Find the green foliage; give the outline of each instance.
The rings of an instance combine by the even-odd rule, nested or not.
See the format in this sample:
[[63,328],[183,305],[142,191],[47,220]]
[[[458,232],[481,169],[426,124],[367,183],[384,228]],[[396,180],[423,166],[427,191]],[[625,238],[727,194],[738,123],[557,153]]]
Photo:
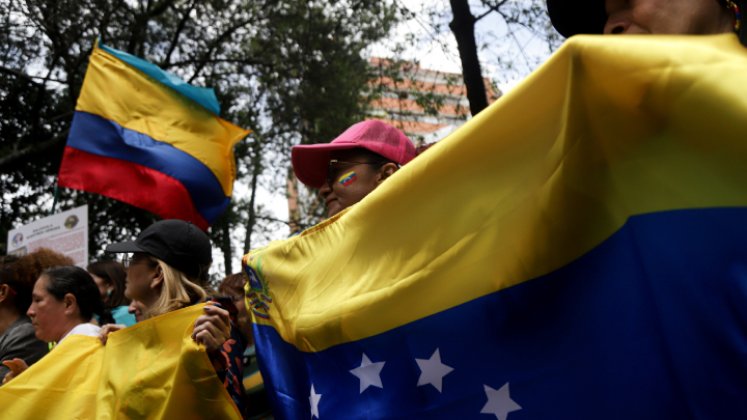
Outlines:
[[[0,244],[10,228],[47,214],[51,209],[53,187],[75,104],[93,43],[97,37],[107,44],[149,60],[195,84],[215,87],[223,109],[224,117],[255,132],[236,148],[239,181],[250,185],[252,192],[262,184],[274,189],[273,172],[285,174],[290,146],[302,142],[326,141],[363,116],[361,94],[368,80],[368,69],[361,53],[365,47],[385,36],[398,17],[398,9],[388,0],[333,1],[263,0],[67,0],[12,0],[0,3],[0,115]],[[104,197],[61,188],[58,209],[88,203],[91,224],[90,249],[95,256],[101,255],[104,244],[129,238],[156,219],[153,215]],[[261,235],[278,223],[263,213],[253,194],[251,199],[235,197],[231,207],[210,231],[215,243],[228,255],[232,255],[230,235],[240,226],[247,226],[247,240],[253,233]]]

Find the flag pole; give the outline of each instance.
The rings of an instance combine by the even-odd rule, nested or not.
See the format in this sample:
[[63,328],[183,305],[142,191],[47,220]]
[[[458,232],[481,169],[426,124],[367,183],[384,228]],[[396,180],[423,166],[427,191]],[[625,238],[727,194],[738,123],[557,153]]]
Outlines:
[[50,215],[52,215],[55,213],[56,207],[58,201],[59,193],[59,187],[57,183],[57,179],[55,179],[55,183],[53,193],[53,203]]

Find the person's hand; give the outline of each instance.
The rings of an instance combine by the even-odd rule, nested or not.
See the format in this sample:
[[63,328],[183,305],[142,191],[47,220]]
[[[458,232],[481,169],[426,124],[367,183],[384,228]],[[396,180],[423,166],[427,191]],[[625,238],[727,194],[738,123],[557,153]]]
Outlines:
[[110,333],[126,328],[126,325],[120,324],[106,324],[101,327],[99,334],[99,338],[104,346],[107,342],[108,336]]
[[195,322],[192,337],[196,342],[204,345],[208,351],[214,351],[220,348],[230,337],[230,322],[229,313],[225,310],[213,303],[208,303],[204,308],[205,314],[198,317]]
[[14,378],[24,371],[29,367],[25,362],[25,361],[19,358],[14,358],[14,359],[2,361],[2,364],[9,368],[10,370],[4,377],[2,382],[3,384],[7,383]]

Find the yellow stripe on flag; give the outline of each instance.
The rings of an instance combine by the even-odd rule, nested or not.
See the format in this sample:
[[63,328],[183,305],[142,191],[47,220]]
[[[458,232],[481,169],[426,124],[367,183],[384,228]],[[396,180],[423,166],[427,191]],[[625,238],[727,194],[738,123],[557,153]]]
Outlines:
[[153,139],[167,143],[193,156],[204,164],[216,175],[227,197],[231,195],[235,173],[235,160],[233,154],[233,146],[250,132],[215,116],[200,106],[157,82],[115,57],[96,47],[91,55],[89,65],[75,110],[98,115],[114,122],[125,128],[145,134]]
[[677,209],[747,206],[747,123],[747,99],[743,88],[747,83],[747,54],[734,35],[703,37],[572,37],[549,61],[514,90],[406,166],[358,204],[298,236],[247,254],[244,261],[256,271],[262,287],[249,285],[247,304],[254,309],[256,322],[273,326],[286,341],[303,351],[319,351],[335,345],[369,337],[553,271],[579,258],[616,232],[631,216]]

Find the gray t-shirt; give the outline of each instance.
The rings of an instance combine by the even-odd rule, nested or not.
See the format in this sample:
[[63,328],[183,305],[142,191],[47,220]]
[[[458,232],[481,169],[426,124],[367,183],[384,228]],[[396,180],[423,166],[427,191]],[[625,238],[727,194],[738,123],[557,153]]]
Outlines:
[[[10,326],[0,337],[0,361],[9,360],[15,358],[23,359],[30,366],[44,356],[48,351],[48,347],[47,343],[37,339],[35,335],[34,329],[29,318],[23,315]],[[9,369],[0,363],[0,383]]]

